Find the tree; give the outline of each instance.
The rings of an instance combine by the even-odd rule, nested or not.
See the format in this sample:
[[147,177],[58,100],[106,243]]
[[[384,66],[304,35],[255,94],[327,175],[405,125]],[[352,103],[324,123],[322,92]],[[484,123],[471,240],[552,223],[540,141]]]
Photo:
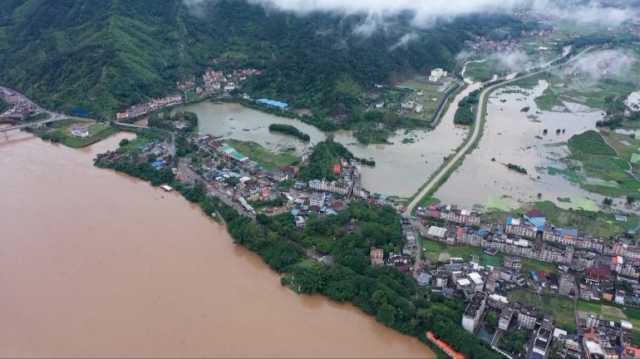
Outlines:
[[485,322],[488,329],[494,332],[498,325],[498,317],[495,311],[489,311],[486,316],[485,318]]

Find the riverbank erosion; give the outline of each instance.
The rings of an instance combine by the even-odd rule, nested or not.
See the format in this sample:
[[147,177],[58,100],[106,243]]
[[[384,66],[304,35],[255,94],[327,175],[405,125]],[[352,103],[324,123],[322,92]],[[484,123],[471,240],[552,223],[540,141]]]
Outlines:
[[248,356],[297,357],[313,355],[320,357],[435,357],[423,344],[384,327],[352,306],[333,302],[319,296],[300,296],[280,285],[278,274],[269,270],[257,256],[233,243],[226,230],[176,194],[168,194],[136,179],[92,167],[91,162],[95,155],[114,148],[120,140],[132,136],[119,134],[85,149],[75,150],[47,143],[24,133],[13,133],[0,139],[0,184],[3,190],[0,221],[2,250],[0,254],[0,284],[5,294],[0,297],[0,315],[6,324],[0,332],[0,356]]

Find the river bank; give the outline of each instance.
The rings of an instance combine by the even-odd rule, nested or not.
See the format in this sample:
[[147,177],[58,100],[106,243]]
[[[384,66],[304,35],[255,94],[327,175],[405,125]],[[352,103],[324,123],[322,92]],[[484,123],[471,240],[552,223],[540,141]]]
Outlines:
[[0,254],[0,284],[6,294],[0,297],[0,314],[8,325],[0,334],[0,354],[4,356],[114,356],[125,355],[152,356],[261,356],[284,357],[318,356],[329,357],[434,357],[419,340],[401,335],[383,326],[350,305],[337,304],[319,296],[300,296],[279,284],[279,276],[273,272],[254,254],[234,244],[224,228],[211,220],[177,194],[167,194],[135,179],[93,167],[92,160],[95,155],[115,147],[120,139],[132,136],[121,133],[86,149],[76,150],[49,144],[24,133],[16,133],[0,140],[0,183],[6,191],[0,209],[12,215],[0,217],[0,226],[7,235],[0,236],[4,249]]

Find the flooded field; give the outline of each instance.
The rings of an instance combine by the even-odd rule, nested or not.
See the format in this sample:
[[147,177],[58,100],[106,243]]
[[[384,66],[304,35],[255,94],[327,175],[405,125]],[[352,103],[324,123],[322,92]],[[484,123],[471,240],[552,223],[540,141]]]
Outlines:
[[[452,102],[438,126],[432,131],[417,130],[405,135],[405,131],[399,131],[389,140],[394,144],[384,145],[361,145],[347,132],[340,132],[336,134],[336,140],[344,144],[358,157],[375,159],[377,165],[372,168],[362,167],[363,179],[363,184],[369,191],[390,195],[397,195],[403,197],[409,197],[417,191],[444,161],[445,156],[450,155],[463,142],[468,130],[454,125],[453,119],[460,100],[479,87],[479,84],[473,84],[464,89]],[[403,143],[404,138],[413,138],[414,143]]]
[[[446,157],[461,144],[467,132],[464,128],[456,127],[453,123],[457,103],[480,85],[472,84],[462,91],[453,101],[438,127],[434,131],[418,130],[407,133],[402,129],[389,139],[392,144],[372,145],[359,144],[350,131],[338,131],[335,135],[335,140],[343,144],[359,158],[375,159],[377,165],[373,167],[362,167],[364,187],[373,192],[388,195],[411,196],[443,162]],[[300,121],[271,115],[236,104],[219,104],[208,102],[203,102],[198,104],[185,106],[185,110],[198,114],[200,121],[200,132],[245,141],[253,141],[273,150],[280,150],[293,146],[300,152],[309,149],[307,147],[327,138],[323,132]],[[291,137],[269,132],[268,128],[271,123],[288,123],[310,135],[311,143],[306,145]]]
[[[561,171],[565,166],[560,160],[569,153],[565,142],[574,135],[595,128],[595,123],[603,118],[603,113],[579,106],[566,105],[572,112],[554,112],[538,111],[534,99],[542,94],[548,85],[545,81],[540,81],[534,89],[526,90],[512,86],[500,89],[491,95],[487,109],[488,117],[478,148],[466,157],[463,164],[437,192],[435,196],[445,202],[470,207],[474,205],[481,205],[487,207],[506,208],[515,207],[524,202],[530,202],[540,199],[553,201],[561,207],[576,207],[593,208],[595,203],[601,203],[602,197],[583,190],[560,175],[550,175],[549,166]],[[528,174],[523,174],[507,168],[506,164],[512,164],[525,168]]]
[[340,305],[318,296],[301,296],[280,285],[280,278],[252,253],[234,244],[226,231],[176,193],[168,194],[148,184],[114,172],[93,167],[92,160],[96,154],[115,147],[120,140],[132,136],[119,134],[82,151],[49,144],[22,132],[0,136],[0,185],[2,189],[0,208],[0,316],[4,322],[0,333],[0,357],[226,357],[365,358],[434,358],[433,353],[416,339],[401,335],[383,326],[351,305]]
[[[300,155],[311,146],[325,139],[325,134],[316,128],[298,120],[278,116],[248,108],[236,103],[216,103],[209,101],[205,101],[195,104],[185,106],[184,109],[197,114],[199,119],[199,133],[258,143],[264,147],[274,151],[282,151],[294,147]],[[269,132],[268,126],[275,123],[290,124],[310,136],[311,140],[308,145],[293,137],[278,133]]]

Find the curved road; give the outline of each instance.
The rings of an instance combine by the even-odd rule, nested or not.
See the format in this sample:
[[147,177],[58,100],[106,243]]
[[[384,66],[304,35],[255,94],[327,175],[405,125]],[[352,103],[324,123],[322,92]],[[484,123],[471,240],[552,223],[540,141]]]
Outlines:
[[[483,124],[483,115],[486,110],[486,106],[487,96],[496,89],[498,88],[520,80],[535,76],[539,74],[564,65],[575,60],[591,49],[590,47],[575,55],[571,60],[554,65],[549,65],[539,70],[499,82],[484,89],[479,96],[478,108],[476,112],[476,118],[474,122],[472,134],[467,139],[465,143],[456,153],[452,158],[448,159],[446,163],[438,169],[438,171],[429,179],[427,183],[418,193],[409,204],[406,208],[405,213],[410,215],[423,198],[437,188],[442,180],[454,167],[472,148],[481,135]],[[565,57],[563,55],[559,60]]]

